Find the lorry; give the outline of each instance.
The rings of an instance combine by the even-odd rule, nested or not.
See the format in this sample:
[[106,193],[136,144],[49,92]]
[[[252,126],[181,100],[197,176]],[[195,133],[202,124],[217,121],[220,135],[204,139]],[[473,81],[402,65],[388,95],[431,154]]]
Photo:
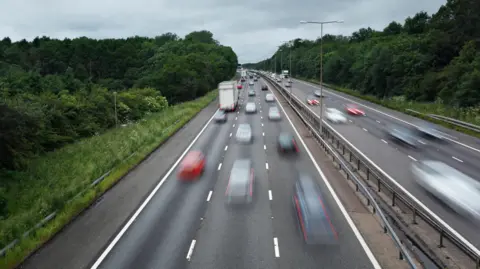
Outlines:
[[218,87],[219,93],[219,108],[220,110],[229,111],[235,111],[238,105],[238,102],[239,92],[237,88],[237,82],[235,81],[226,81],[219,83]]
[[282,70],[282,78],[286,78],[285,79],[289,77],[289,71],[287,70]]
[[247,74],[246,70],[242,70],[241,73],[241,81],[244,82],[247,76]]

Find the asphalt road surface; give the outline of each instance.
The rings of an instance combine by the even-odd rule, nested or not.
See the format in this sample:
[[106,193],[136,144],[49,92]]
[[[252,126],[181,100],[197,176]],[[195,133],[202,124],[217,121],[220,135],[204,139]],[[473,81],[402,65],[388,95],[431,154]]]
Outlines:
[[[241,91],[241,105],[239,111],[229,114],[227,124],[210,124],[191,148],[203,151],[207,159],[207,166],[204,175],[198,181],[185,184],[176,180],[176,173],[171,174],[121,237],[107,248],[109,255],[99,255],[102,262],[96,262],[94,268],[110,268],[114,269],[131,268],[190,268],[194,269],[229,268],[300,268],[304,269],[321,267],[330,268],[375,268],[376,260],[367,254],[370,250],[360,241],[343,214],[339,206],[320,178],[320,174],[299,142],[300,152],[298,158],[281,157],[277,152],[276,145],[277,135],[282,131],[295,132],[282,111],[283,120],[276,122],[268,121],[268,106],[275,105],[264,102],[265,92],[260,91],[260,83],[255,83],[256,97],[246,97],[246,89]],[[339,235],[340,245],[333,247],[308,247],[304,245],[296,222],[291,200],[295,180],[299,171],[306,172],[319,179],[326,204],[330,209],[332,222]],[[233,209],[225,205],[225,192],[230,171],[234,161],[243,158],[251,159],[255,173],[254,198],[250,207],[239,209]],[[253,143],[248,145],[238,144],[235,139],[236,129],[240,123],[247,123],[251,125],[254,138]],[[248,100],[257,103],[257,113],[246,115],[243,107]]]
[[[401,125],[406,127],[422,121],[416,118],[340,93],[324,89],[324,106],[336,108],[345,112],[344,104],[356,104],[366,112],[366,117],[358,117],[348,116],[349,121],[347,125],[329,124],[338,132],[387,173],[453,228],[477,247],[480,247],[480,234],[474,224],[458,215],[429,195],[415,183],[410,172],[410,163],[425,159],[430,159],[442,161],[472,177],[478,179],[480,171],[480,147],[476,146],[478,139],[438,126],[443,135],[447,138],[445,142],[435,142],[423,139],[419,140],[421,148],[417,150],[410,149],[397,145],[386,138],[383,131],[389,125]],[[298,80],[294,80],[292,91],[300,100],[306,100],[307,96],[318,90],[319,86]],[[319,114],[320,106],[311,106],[312,110]]]

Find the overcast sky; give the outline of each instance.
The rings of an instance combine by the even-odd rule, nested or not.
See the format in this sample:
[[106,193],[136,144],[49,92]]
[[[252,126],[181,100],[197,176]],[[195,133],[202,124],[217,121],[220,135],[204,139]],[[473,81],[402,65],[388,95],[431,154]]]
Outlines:
[[436,11],[447,0],[305,0],[301,1],[285,0],[268,1],[264,0],[245,0],[241,1],[221,0],[43,0],[0,0],[0,37],[9,36],[13,41],[25,38],[30,40],[36,36],[44,35],[57,38],[85,36],[94,38],[125,37],[134,35],[153,36],[168,32],[174,32],[182,37],[192,31],[205,29],[213,32],[215,38],[223,44],[231,46],[238,55],[240,63],[257,62],[270,56],[282,42],[298,38],[316,39],[320,34],[320,25],[300,25],[299,20],[345,20],[343,24],[324,26],[324,33],[348,35],[362,27],[370,27],[380,30],[393,20],[403,23],[405,18],[423,10],[430,14]]

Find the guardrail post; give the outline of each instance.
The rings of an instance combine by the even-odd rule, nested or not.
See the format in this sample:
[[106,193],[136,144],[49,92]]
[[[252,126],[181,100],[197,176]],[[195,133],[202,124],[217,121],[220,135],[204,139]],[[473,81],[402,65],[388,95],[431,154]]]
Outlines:
[[339,142],[341,141],[337,140],[337,147],[336,145],[337,149],[340,147],[340,143]]
[[360,160],[357,160],[357,170],[360,170]]
[[352,162],[352,154],[350,150],[349,153],[349,162]]
[[402,251],[399,251],[399,259],[401,260],[405,259],[404,258]]
[[369,180],[370,178],[370,171],[367,167],[366,174],[366,179]]
[[438,247],[441,248],[445,247],[444,246],[443,242],[444,236],[444,230],[442,229],[440,233],[440,239]]
[[416,212],[416,208],[413,208],[412,214],[413,212],[412,220],[412,224],[417,224],[416,217],[417,213]]
[[377,178],[377,192],[381,192],[381,185],[380,180],[381,179]]
[[392,200],[391,205],[392,207],[395,206],[396,194],[394,191],[392,194]]

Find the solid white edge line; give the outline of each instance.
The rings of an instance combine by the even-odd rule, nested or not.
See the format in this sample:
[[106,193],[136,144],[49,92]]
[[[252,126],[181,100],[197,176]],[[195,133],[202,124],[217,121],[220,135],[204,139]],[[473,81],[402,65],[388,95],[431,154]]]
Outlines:
[[217,171],[221,170],[222,164],[223,163],[219,163],[217,170],[219,170]]
[[[414,127],[418,128],[418,126],[409,122],[396,117],[384,112],[374,108],[370,107],[369,106],[356,101],[332,92],[331,90],[327,90],[324,88],[323,90],[331,94],[343,99],[362,106],[376,112],[389,117],[396,120],[404,123]],[[478,149],[468,145],[455,140],[444,136],[444,138],[450,141],[458,144],[472,150],[477,152],[480,153],[480,149]],[[311,84],[309,84],[300,80],[297,80],[300,82],[306,85],[312,86],[316,88],[320,88],[318,86]],[[451,135],[446,134],[450,137]]]
[[192,240],[191,244],[188,251],[186,258],[189,262],[190,261],[193,254],[193,252],[196,242],[195,238],[194,240]]
[[274,247],[275,257],[278,258],[280,257],[279,246],[278,242],[278,238],[276,237],[273,238]]
[[273,201],[273,197],[272,192],[270,189],[268,192],[270,202],[272,199]]
[[[288,121],[292,127],[297,137],[301,143],[322,179],[333,198],[335,202],[338,206],[340,210],[353,232],[366,254],[375,269],[380,269],[382,268],[375,257],[356,226],[338,197],[330,184],[326,178],[318,164],[316,162],[312,154],[301,137],[299,133],[290,119],[280,102],[277,103],[283,111]],[[276,97],[275,93],[271,93]]]
[[207,197],[206,201],[209,202],[213,193],[212,189],[210,192],[209,190],[209,193]]
[[164,176],[147,197],[134,214],[123,227],[102,253],[96,260],[90,269],[97,269],[115,246],[144,209],[153,197],[168,178],[176,168],[181,161],[188,152],[193,146],[209,125],[214,118],[215,114],[218,110],[217,110],[207,122],[197,135],[188,146],[182,154],[172,166]]

